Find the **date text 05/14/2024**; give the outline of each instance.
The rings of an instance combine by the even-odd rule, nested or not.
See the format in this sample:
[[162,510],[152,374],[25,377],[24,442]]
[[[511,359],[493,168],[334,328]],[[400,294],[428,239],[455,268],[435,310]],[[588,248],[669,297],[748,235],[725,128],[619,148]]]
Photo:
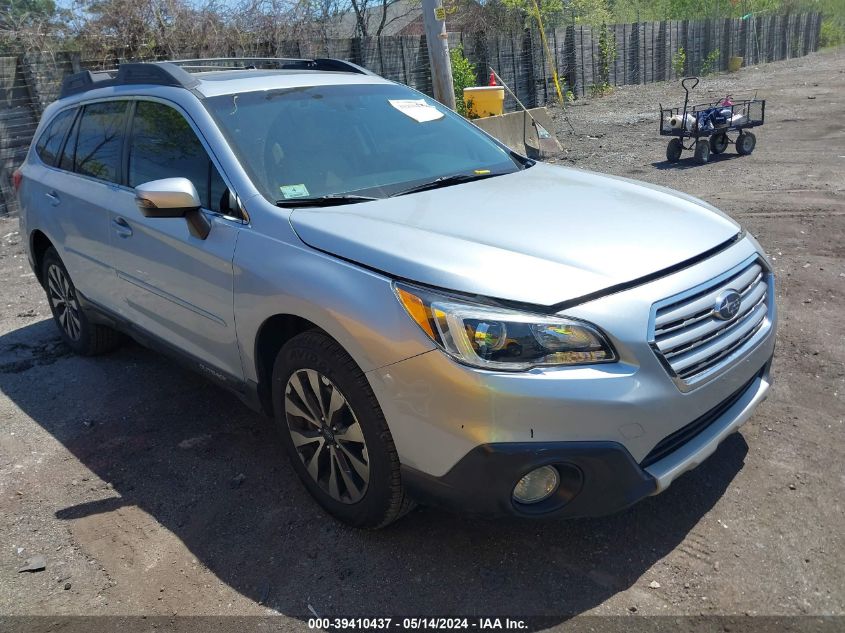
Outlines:
[[336,630],[385,629],[419,630],[522,630],[527,628],[525,621],[520,619],[493,617],[477,617],[471,618],[453,617],[415,617],[393,618],[382,617],[362,618],[318,618],[308,619],[308,629]]

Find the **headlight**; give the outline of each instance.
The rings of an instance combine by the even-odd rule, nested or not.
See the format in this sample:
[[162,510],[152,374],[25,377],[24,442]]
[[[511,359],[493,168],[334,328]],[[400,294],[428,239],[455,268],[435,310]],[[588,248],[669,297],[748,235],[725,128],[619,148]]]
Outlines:
[[460,362],[485,369],[519,371],[538,366],[560,366],[608,362],[616,360],[615,352],[605,336],[595,326],[563,317],[539,315],[472,303],[417,287],[396,283],[395,290],[398,298],[410,316],[433,341],[448,354]]

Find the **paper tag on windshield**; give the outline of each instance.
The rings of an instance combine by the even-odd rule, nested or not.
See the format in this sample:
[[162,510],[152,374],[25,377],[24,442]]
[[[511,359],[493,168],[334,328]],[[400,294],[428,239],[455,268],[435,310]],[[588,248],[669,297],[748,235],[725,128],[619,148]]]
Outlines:
[[419,122],[426,122],[440,119],[444,117],[444,114],[428,103],[423,99],[417,100],[388,100],[391,105],[398,110],[409,117]]
[[286,199],[307,197],[310,194],[304,184],[296,184],[294,185],[290,185],[280,186],[281,193]]

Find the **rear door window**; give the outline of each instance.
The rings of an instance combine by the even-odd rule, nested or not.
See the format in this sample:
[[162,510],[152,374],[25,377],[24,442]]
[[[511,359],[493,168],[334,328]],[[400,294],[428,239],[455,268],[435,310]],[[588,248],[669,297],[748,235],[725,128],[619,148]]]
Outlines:
[[[79,123],[72,154],[73,158],[73,170],[78,173],[111,182],[119,182],[122,143],[125,125],[125,117],[129,101],[111,101],[92,104],[85,106]],[[70,155],[70,150],[66,147],[65,154]],[[70,161],[63,160],[62,167]]]
[[133,187],[146,182],[165,178],[184,177],[194,184],[204,208],[220,212],[225,205],[226,186],[204,147],[185,118],[176,109],[157,102],[139,101],[136,107],[132,128],[131,145],[129,152],[129,185]]
[[36,144],[36,153],[44,163],[51,166],[55,165],[58,153],[69,128],[72,124],[76,113],[76,109],[70,109],[61,112],[53,118],[52,122],[47,127],[38,140]]

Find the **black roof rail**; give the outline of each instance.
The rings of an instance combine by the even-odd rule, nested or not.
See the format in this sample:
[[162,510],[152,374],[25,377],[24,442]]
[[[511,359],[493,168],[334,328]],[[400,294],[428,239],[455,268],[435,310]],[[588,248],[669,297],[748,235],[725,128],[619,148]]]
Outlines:
[[346,72],[351,72],[373,76],[378,76],[376,73],[354,63],[348,61],[331,58],[317,58],[313,60],[320,70]]
[[[353,63],[342,60],[326,58],[309,59],[291,58],[210,58],[188,59],[160,62],[121,63],[117,70],[99,71],[84,71],[71,75],[64,79],[59,97],[63,98],[97,88],[133,84],[147,84],[180,87],[190,90],[199,84],[199,80],[188,71],[238,70],[255,69],[259,65],[269,65],[272,69],[287,70],[304,70],[322,72],[347,72],[370,75],[374,73]],[[224,63],[240,65],[225,67]]]
[[[354,63],[343,60],[328,58],[281,58],[259,57],[218,57],[216,58],[206,58],[171,60],[169,63],[188,69],[199,71],[218,70],[237,70],[256,69],[262,66],[274,69],[291,70],[308,70],[322,72],[350,72],[361,74],[373,75],[376,74]],[[222,64],[240,64],[237,66],[228,66]]]
[[87,70],[70,75],[63,80],[59,98],[63,98],[69,95],[88,90],[100,85],[109,85],[103,82],[108,82],[114,78],[114,73],[107,71],[99,71],[93,72]]
[[84,71],[68,76],[63,82],[59,97],[60,99],[75,94],[85,92],[92,89],[112,86],[146,84],[171,86],[191,89],[199,84],[199,80],[175,64],[165,62],[155,63],[122,63],[116,71]]

